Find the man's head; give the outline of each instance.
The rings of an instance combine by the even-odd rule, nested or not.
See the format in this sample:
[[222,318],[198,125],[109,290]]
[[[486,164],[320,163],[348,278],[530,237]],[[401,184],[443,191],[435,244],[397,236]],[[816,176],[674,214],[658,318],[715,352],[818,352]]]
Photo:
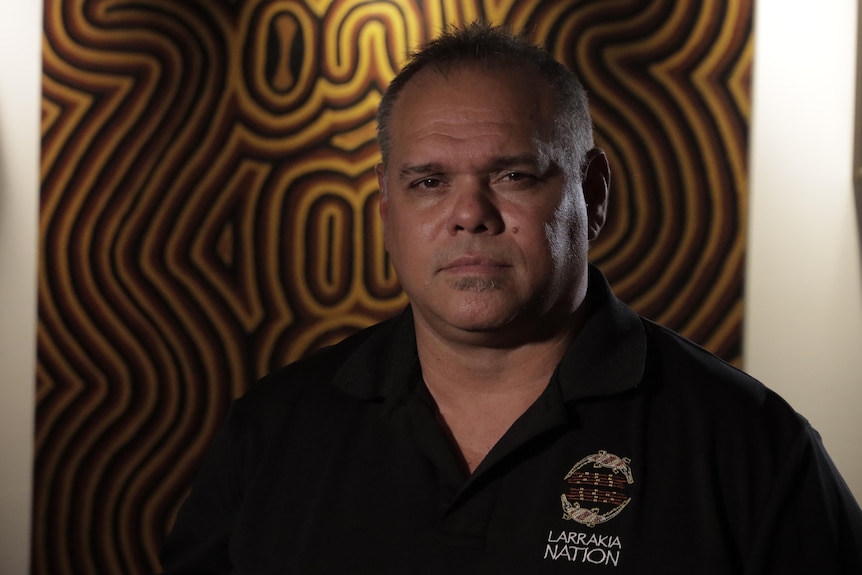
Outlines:
[[487,345],[509,346],[549,336],[571,324],[570,316],[579,308],[586,294],[588,242],[597,236],[603,224],[609,175],[604,155],[593,147],[584,94],[575,78],[538,49],[500,30],[477,25],[448,35],[417,54],[384,101],[380,129],[385,160],[376,168],[382,192],[380,211],[384,224],[384,239],[400,281],[412,303],[417,329],[444,339]]

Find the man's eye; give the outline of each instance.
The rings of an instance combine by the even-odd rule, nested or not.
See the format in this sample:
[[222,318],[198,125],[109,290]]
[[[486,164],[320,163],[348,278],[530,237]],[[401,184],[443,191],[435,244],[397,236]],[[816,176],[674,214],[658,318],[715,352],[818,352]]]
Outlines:
[[436,178],[423,178],[412,183],[411,186],[413,188],[422,188],[426,189],[439,187],[441,185],[441,181]]
[[509,172],[502,175],[501,181],[507,182],[520,183],[528,183],[536,180],[536,177],[530,174],[522,172]]

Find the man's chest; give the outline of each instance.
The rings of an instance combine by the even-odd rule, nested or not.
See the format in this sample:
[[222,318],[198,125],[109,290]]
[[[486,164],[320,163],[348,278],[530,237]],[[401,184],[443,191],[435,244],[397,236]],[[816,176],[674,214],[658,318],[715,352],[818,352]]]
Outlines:
[[442,431],[415,420],[365,422],[342,434],[330,434],[324,439],[308,436],[305,449],[271,450],[249,479],[230,548],[238,572],[371,573],[517,572],[534,573],[612,573],[643,572],[646,565],[700,564],[712,566],[719,574],[737,552],[731,550],[722,509],[716,506],[715,486],[703,481],[708,474],[682,465],[672,455],[671,446],[647,451],[645,439],[618,420],[599,417],[587,427],[563,426],[527,438],[509,452],[495,454],[495,462],[465,480]]

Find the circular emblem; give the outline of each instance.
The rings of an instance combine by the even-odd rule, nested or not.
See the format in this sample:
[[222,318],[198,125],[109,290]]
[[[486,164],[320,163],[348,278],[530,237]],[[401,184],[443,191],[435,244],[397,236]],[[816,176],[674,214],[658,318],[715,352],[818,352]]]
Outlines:
[[599,452],[585,457],[574,465],[564,478],[568,488],[560,497],[563,513],[563,519],[570,520],[589,527],[604,523],[619,515],[632,499],[628,494],[628,486],[635,482],[629,464],[631,460],[627,457],[622,457],[600,450]]

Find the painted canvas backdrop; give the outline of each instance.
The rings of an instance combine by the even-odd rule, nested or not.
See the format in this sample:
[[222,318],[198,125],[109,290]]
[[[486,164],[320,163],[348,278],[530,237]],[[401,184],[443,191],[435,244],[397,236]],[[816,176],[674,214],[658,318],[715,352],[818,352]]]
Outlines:
[[752,0],[681,2],[670,0],[279,1],[271,0],[46,0],[44,30],[38,355],[33,550],[33,574],[148,572],[157,568],[157,552],[205,450],[233,398],[264,373],[401,309],[406,303],[383,249],[377,212],[375,113],[380,94],[402,63],[405,51],[436,35],[445,23],[486,19],[528,31],[580,75],[590,94],[598,144],[607,151],[613,170],[609,223],[590,254],[621,296],[638,311],[677,330],[732,362],[740,362],[749,92]]

